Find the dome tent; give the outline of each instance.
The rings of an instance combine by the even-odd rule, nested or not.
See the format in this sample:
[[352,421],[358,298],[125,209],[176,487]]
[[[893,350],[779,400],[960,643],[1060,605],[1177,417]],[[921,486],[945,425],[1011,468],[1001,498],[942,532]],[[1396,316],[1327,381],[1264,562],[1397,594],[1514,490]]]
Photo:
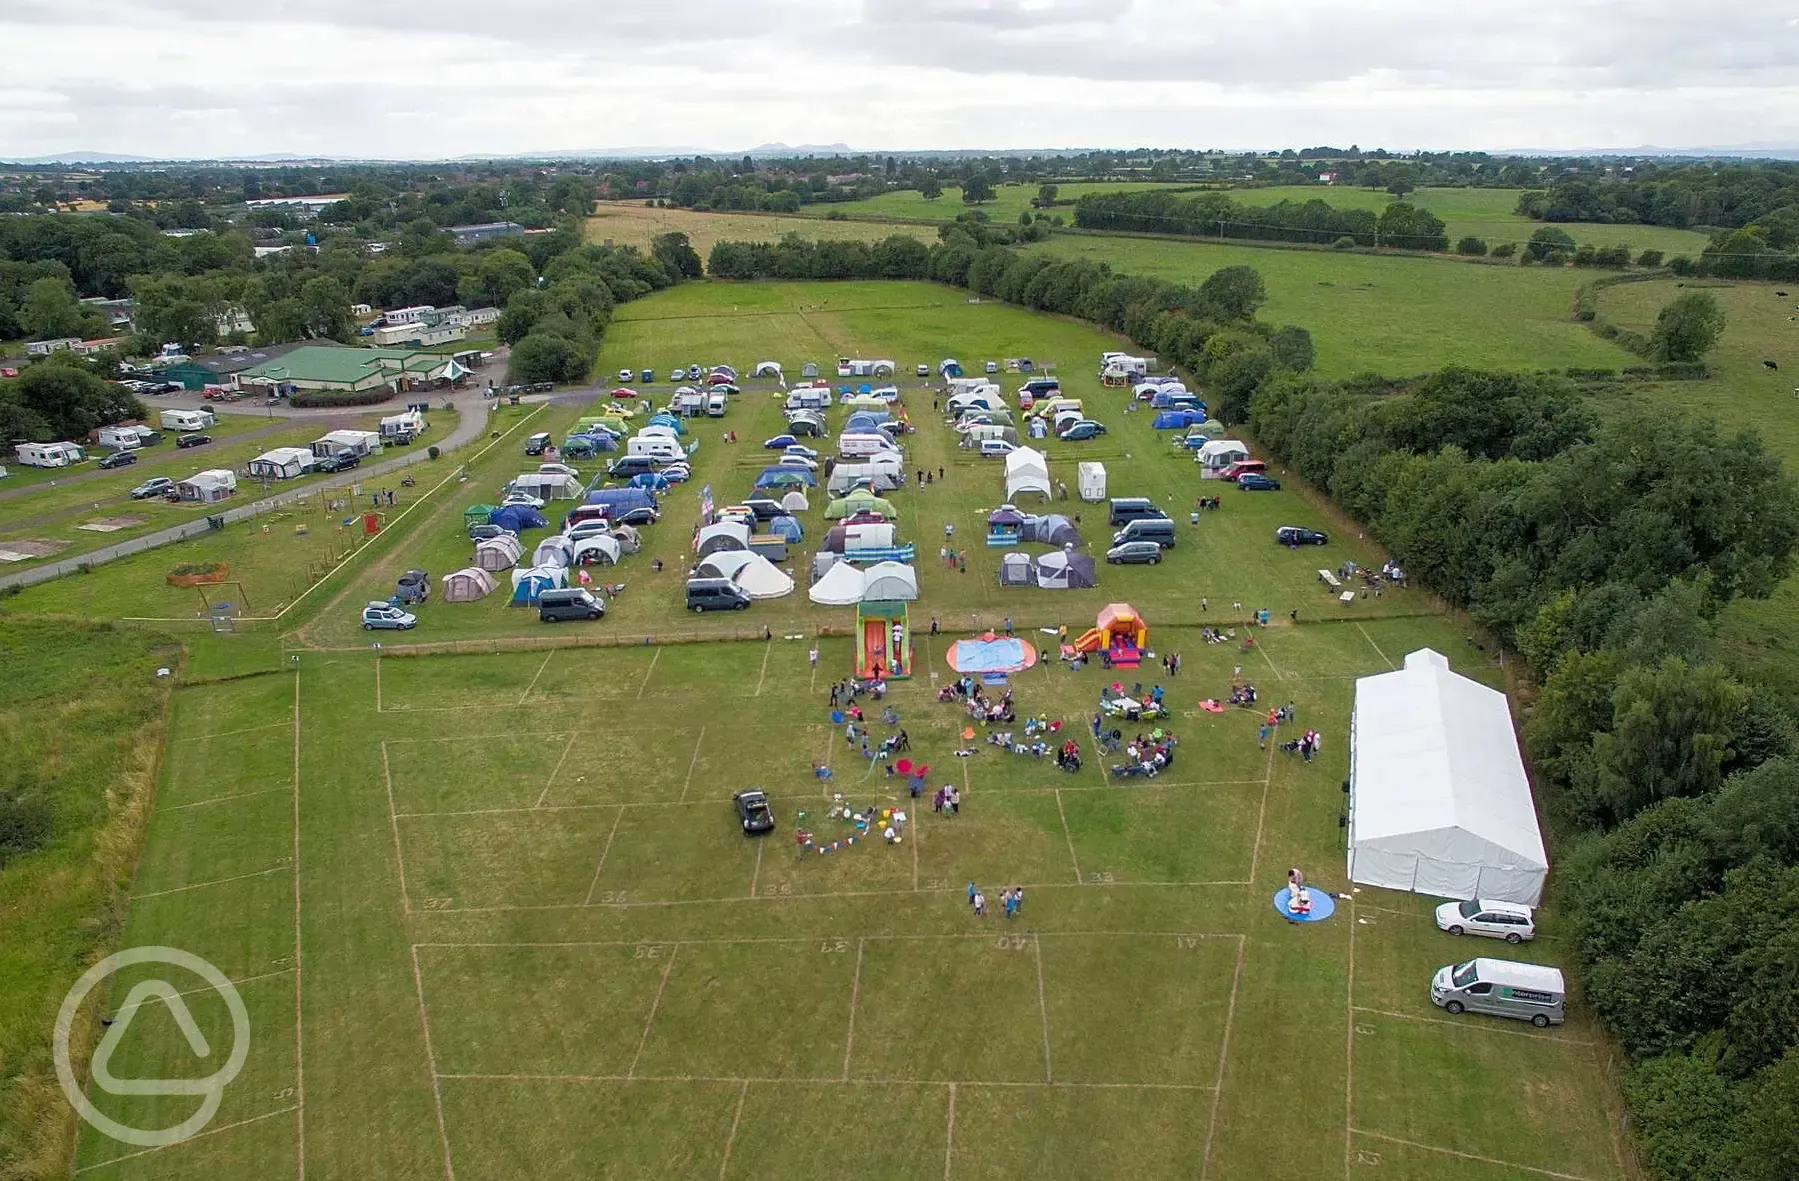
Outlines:
[[513,591],[510,606],[535,606],[541,593],[545,590],[563,587],[566,583],[566,569],[559,567],[535,567],[527,569],[514,570],[512,574]]
[[916,571],[912,567],[898,562],[884,561],[871,566],[866,573],[862,601],[893,601],[900,602],[917,600],[919,594]]
[[1009,552],[1001,558],[999,569],[999,581],[1002,586],[1032,586],[1035,582],[1035,562],[1029,554],[1021,552]]
[[755,555],[746,550],[722,550],[706,556],[699,561],[695,569],[695,576],[701,576],[731,579],[743,568],[751,563]]
[[1082,539],[1069,518],[1060,514],[1050,514],[1042,516],[1028,517],[1023,521],[1019,540],[1025,543],[1042,544],[1059,547],[1082,544]]
[[574,544],[572,558],[575,565],[587,565],[597,563],[616,564],[619,560],[622,550],[620,542],[610,535],[601,534],[583,538]]
[[826,508],[825,515],[826,520],[839,520],[862,513],[875,513],[889,520],[898,516],[892,503],[866,490],[855,490],[831,502]]
[[780,502],[784,511],[790,514],[804,512],[809,509],[809,502],[804,492],[795,490],[787,493],[782,497]]
[[808,591],[808,597],[815,603],[828,606],[847,606],[856,604],[862,600],[866,582],[863,572],[847,562],[840,562],[829,569]]
[[696,542],[696,553],[701,558],[720,550],[747,550],[749,546],[750,528],[739,521],[722,521],[701,530]]
[[1096,569],[1094,560],[1090,556],[1065,552],[1056,552],[1042,556],[1036,564],[1038,586],[1044,589],[1081,589],[1096,586]]

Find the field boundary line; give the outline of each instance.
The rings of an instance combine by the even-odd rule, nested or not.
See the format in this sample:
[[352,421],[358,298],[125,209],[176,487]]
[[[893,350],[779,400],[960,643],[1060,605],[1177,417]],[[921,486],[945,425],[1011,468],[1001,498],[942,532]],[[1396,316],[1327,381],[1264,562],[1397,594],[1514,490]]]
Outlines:
[[520,696],[516,704],[521,707],[525,705],[533,689],[558,650],[552,647],[546,655],[544,660]]
[[1284,680],[1288,679],[1277,667],[1267,653],[1262,643],[1258,640],[1253,646],[1262,656],[1264,660],[1277,680]]
[[752,898],[757,897],[757,888],[763,857],[763,851],[767,843],[766,841],[758,841],[755,861],[748,892],[748,896]]
[[178,737],[170,740],[176,743],[196,742],[241,735],[269,729],[288,727],[292,725],[292,720],[286,720],[278,723],[271,723],[243,728],[235,730],[216,733]]
[[1231,1037],[1234,1024],[1235,1011],[1246,947],[1246,936],[1239,935],[1234,961],[1231,991],[1227,1003],[1226,1018],[1221,1038],[1218,1067],[1213,1088],[1213,1097],[1203,1151],[1200,1181],[1205,1181],[1209,1173],[1213,1145],[1221,1103]]
[[1383,661],[1388,664],[1389,669],[1396,670],[1399,666],[1387,657],[1365,629],[1361,621],[1356,621],[1355,627]]
[[388,711],[384,708],[382,689],[382,668],[383,660],[378,654],[374,662],[375,704],[377,715]]
[[1045,1084],[1053,1083],[1053,1078],[1050,1027],[1047,1007],[1046,990],[1042,957],[1042,938],[1034,935],[1032,940],[1039,1002],[1045,1064]]
[[[621,806],[616,816],[600,855],[588,892],[580,906],[584,907],[592,905],[592,899],[597,888],[616,833],[622,822],[624,810]],[[557,909],[565,908],[558,905]]]
[[[560,737],[567,733],[566,728],[548,731],[524,731],[518,730],[499,733],[466,735],[460,734],[444,737],[422,737],[402,736],[385,738],[385,742],[396,744],[407,743],[456,743],[528,737]],[[468,707],[448,707],[452,710],[462,710]],[[389,711],[390,712],[421,712],[412,710]]]
[[292,788],[276,787],[247,792],[243,792],[217,796],[181,805],[172,805],[161,807],[160,811],[175,811],[213,805],[233,800],[250,798],[266,794],[289,792]]
[[844,1082],[849,1080],[855,1030],[856,1015],[859,1004],[859,988],[866,938],[858,938],[856,959],[853,973],[848,1022],[846,1032],[846,1042],[841,1077]]
[[741,1086],[731,1126],[725,1144],[719,1171],[720,1181],[724,1181],[728,1174],[729,1163],[742,1116],[750,1083],[746,1078]]
[[1564,1045],[1592,1046],[1602,1044],[1593,1039],[1573,1038],[1531,1030],[1510,1028],[1481,1021],[1464,1022],[1362,1006],[1354,1006],[1354,1012],[1419,1023],[1440,1025],[1460,1029],[1470,1029],[1482,1032]]
[[684,803],[696,769],[702,746],[706,727],[702,725],[697,736],[694,750],[683,786],[682,793],[676,803]]
[[950,1085],[961,1087],[1030,1090],[1086,1090],[1208,1092],[1215,1089],[1207,1084],[1140,1082],[1089,1082],[1060,1080],[1053,1082],[1006,1080],[956,1080],[891,1077],[865,1077],[845,1079],[829,1077],[797,1076],[566,1074],[455,1072],[437,1075],[440,1080],[455,1082],[541,1083],[734,1084],[808,1086],[899,1086],[930,1087]]
[[386,740],[381,743],[382,769],[389,807],[390,823],[400,895],[402,915],[407,916],[411,914],[410,894],[407,882],[398,819],[394,800],[391,771]]
[[[415,942],[412,947],[432,949],[552,949],[626,947],[645,945],[669,946],[675,940],[647,938],[631,939],[520,941],[496,940],[451,941],[436,940]],[[1047,930],[1033,933],[1036,938],[1102,937],[1107,938],[1175,938],[1245,940],[1245,934],[1238,932],[1085,930],[1066,931]],[[806,944],[837,936],[827,933],[813,935],[680,938],[678,943],[694,947],[769,944]],[[884,942],[946,940],[991,940],[994,936],[989,932],[965,934],[880,934],[860,936],[858,940]]]
[[1345,1094],[1344,1181],[1353,1181],[1354,1151],[1354,1092],[1353,1088],[1354,1046],[1356,1031],[1354,994],[1356,915],[1353,894],[1348,901],[1346,918],[1349,929],[1346,973]]
[[579,735],[579,730],[571,731],[562,753],[547,779],[543,789],[534,805],[534,810],[539,810],[543,808],[543,801],[547,798]]
[[948,1085],[946,1140],[944,1160],[944,1176],[946,1181],[951,1177],[956,1113],[957,1084],[951,1081]]
[[288,865],[282,864],[266,869],[167,889],[132,895],[129,901],[134,902],[182,893],[243,880],[271,875],[288,869]]
[[1075,875],[1077,885],[1085,884],[1067,820],[1062,798],[1061,789],[1058,787],[1053,789],[1060,819]]
[[1276,735],[1271,733],[1259,807],[1255,838],[1252,845],[1252,856],[1247,885],[1254,882],[1259,868],[1259,854],[1265,828],[1266,810],[1272,782],[1272,771],[1275,751],[1278,747]]
[[1519,1163],[1405,1139],[1357,1128],[1351,1128],[1353,1134],[1372,1139],[1456,1157],[1462,1159],[1508,1168],[1565,1181],[1593,1181],[1582,1174],[1573,1174],[1525,1165]]
[[757,697],[761,695],[766,676],[767,667],[773,650],[773,640],[764,641],[765,653],[756,688],[752,695]]
[[[915,893],[954,893],[956,888],[948,885],[941,887],[922,887],[917,891],[906,888],[852,891],[803,892],[750,898],[742,895],[694,899],[673,898],[611,903],[501,903],[475,906],[434,908],[434,914],[526,912],[545,912],[598,906],[624,908],[664,908],[778,900],[783,901],[905,896]],[[1110,883],[1030,882],[1018,883],[1035,890],[1083,889],[1122,889],[1131,888],[1164,889],[1233,888],[1254,885],[1253,881],[1246,879],[1178,882],[1116,881]]]
[[644,677],[636,696],[638,700],[642,700],[655,667],[659,659],[662,648],[658,646],[654,652],[650,663],[646,670]]
[[409,951],[411,960],[429,1074],[431,1081],[445,1174],[448,1181],[454,1181],[454,1172],[443,1105],[441,1083],[442,1077],[434,1050],[417,946],[413,945]]
[[301,795],[301,675],[296,667],[293,680],[292,731],[292,825],[293,959],[294,1040],[295,1067],[297,1176],[304,1181],[306,1173],[305,1142],[305,1094],[302,973],[303,963],[300,809]]
[[665,965],[637,1047],[627,1072],[627,1079],[635,1079],[637,1064],[645,1047],[653,1029],[653,1024],[681,945],[679,942],[675,942]]
[[76,1168],[71,1175],[77,1175],[188,1144],[198,1140],[268,1119],[275,1118],[295,1110],[296,1104],[284,1107],[220,1126],[211,1126],[183,1140],[170,1144],[146,1148]]
[[[239,988],[254,983],[288,974],[295,969],[288,967],[246,977],[228,980],[234,987]],[[191,989],[182,990],[174,995],[184,997],[198,993],[217,992],[213,985],[207,984]],[[114,1013],[115,1023],[119,1013]],[[120,1014],[124,1011],[121,1007]]]

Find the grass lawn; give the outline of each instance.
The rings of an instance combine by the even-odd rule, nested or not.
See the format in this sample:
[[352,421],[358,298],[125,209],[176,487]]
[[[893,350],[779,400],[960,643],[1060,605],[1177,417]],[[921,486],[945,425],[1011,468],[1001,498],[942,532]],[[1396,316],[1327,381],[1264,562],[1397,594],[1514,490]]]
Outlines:
[[1097,235],[1059,235],[1032,249],[1107,262],[1119,272],[1198,284],[1219,267],[1249,265],[1262,275],[1269,295],[1262,318],[1306,327],[1314,337],[1319,372],[1334,378],[1371,370],[1386,375],[1409,375],[1451,364],[1504,368],[1619,367],[1632,361],[1624,350],[1598,339],[1571,318],[1573,292],[1590,274],[1573,270],[1460,263],[1439,258],[1287,249]]
[[716,241],[775,241],[792,232],[813,240],[840,239],[878,241],[898,232],[934,242],[935,236],[926,228],[898,226],[860,221],[824,221],[819,218],[732,212],[702,212],[673,208],[650,208],[639,202],[601,202],[586,223],[586,239],[596,243],[610,239],[614,244],[647,250],[652,237],[670,231],[685,232],[703,260]]
[[[39,483],[30,494],[0,502],[0,550],[13,540],[59,543],[66,547],[34,561],[9,562],[8,569],[25,569],[39,562],[61,560],[217,512],[219,507],[189,503],[172,504],[162,499],[132,500],[128,491],[155,475],[180,480],[203,468],[223,467],[239,472],[238,501],[264,496],[264,485],[243,475],[244,465],[255,456],[279,446],[305,446],[329,428],[318,420],[296,423],[275,419],[277,430],[246,439],[238,418],[221,418],[220,427],[231,427],[207,447],[179,451],[170,442],[147,450],[137,464],[73,483]],[[432,415],[434,436],[441,439],[456,429],[456,412],[438,410]],[[268,493],[290,491],[324,479],[322,475],[311,474],[293,480],[268,483]],[[354,429],[376,430],[379,413],[336,420]],[[95,520],[115,527],[102,532],[83,527]],[[253,427],[269,427],[269,421],[249,419]]]
[[[1577,999],[1568,1027],[1547,1033],[1478,1018],[1449,1022],[1424,995],[1429,971],[1478,950],[1434,930],[1424,899],[1363,889],[1327,924],[1291,927],[1268,904],[1290,864],[1341,891],[1339,812],[1353,680],[1427,644],[1491,684],[1500,674],[1426,598],[1404,593],[1338,606],[1318,588],[1313,567],[1376,557],[1302,493],[1234,494],[1198,527],[1186,523],[1197,472],[1091,377],[1107,338],[1087,327],[912,284],[692,285],[619,309],[600,366],[890,356],[906,366],[943,356],[1051,358],[1112,432],[1090,448],[1051,446],[1057,477],[1081,457],[1106,461],[1114,491],[1163,498],[1180,524],[1179,546],[1157,568],[1103,568],[1094,591],[1000,590],[989,550],[972,553],[964,576],[921,554],[917,676],[888,693],[917,759],[964,792],[959,816],[932,815],[844,740],[824,697],[851,664],[850,613],[789,596],[722,620],[682,614],[678,575],[698,488],[681,487],[616,576],[630,583],[604,622],[549,628],[498,602],[425,605],[420,630],[370,651],[352,610],[400,566],[427,563],[437,575],[467,560],[459,511],[525,462],[510,438],[471,465],[468,493],[427,502],[366,561],[319,591],[318,618],[278,671],[180,689],[123,944],[167,943],[195,951],[238,982],[254,1028],[248,1063],[205,1136],[143,1155],[84,1128],[76,1164],[100,1178],[290,1174],[428,1177],[1112,1177],[1627,1178],[1596,1022]],[[1078,774],[962,736],[963,714],[934,698],[951,640],[978,622],[1085,629],[1099,605],[1122,598],[1143,608],[1153,648],[1186,657],[1169,691],[1178,757],[1157,779],[1115,779],[1090,742]],[[1000,469],[957,453],[923,390],[908,390],[911,462],[943,467],[946,479],[895,494],[905,540],[972,544],[1000,491]],[[778,416],[773,392],[749,387],[724,420],[697,427],[696,477],[726,503],[747,492]],[[1314,763],[1257,747],[1257,713],[1198,710],[1241,674],[1328,737]],[[1017,706],[1080,734],[1110,672],[1048,665],[1013,678]],[[834,795],[914,812],[900,845],[865,840],[822,855],[794,844],[794,825],[841,842],[854,830],[829,814]],[[121,1045],[134,1076],[179,1074],[190,1054],[173,1022],[145,1019]],[[1204,642],[1197,625],[1230,621],[1232,600],[1276,613],[1252,649]],[[205,637],[207,667],[249,672],[270,662],[266,635]],[[728,795],[753,784],[772,796],[781,827],[763,841],[739,835]],[[94,1095],[117,1119],[174,1122],[192,1100]],[[1271,544],[1277,523],[1325,524],[1333,544],[1297,555]],[[230,1039],[224,1009],[205,997],[191,1007],[208,1039]],[[671,643],[769,625],[775,641]],[[1026,887],[1026,911],[1008,922],[996,902],[1008,884]],[[1069,501],[1089,545],[1108,532],[1091,507]],[[467,639],[468,653],[419,655],[407,643]],[[493,642],[511,634],[553,639],[558,647],[510,651]],[[991,913],[977,920],[965,901],[968,882],[986,889]],[[1568,945],[1546,937],[1529,958],[1563,963]],[[814,538],[822,527],[818,497],[801,521]],[[601,650],[577,641],[615,635],[635,642]],[[540,411],[560,434],[574,410]]]
[[[159,409],[152,398],[145,401],[150,411],[145,422],[165,435],[165,442],[140,451],[140,462],[134,466],[94,478],[94,483],[125,489],[142,480],[130,478],[141,472],[151,475],[172,473],[163,468],[170,465],[184,475],[189,474],[188,461],[206,458],[213,451],[234,443],[240,436],[286,425],[285,415],[273,417],[218,413],[218,423],[202,431],[216,439],[212,447],[181,451],[173,445],[180,432],[159,427]],[[0,483],[0,491],[13,494],[0,502],[0,520],[23,511],[51,484],[66,485],[71,475],[96,471],[96,461],[110,449],[82,444],[89,459],[71,468],[52,469],[32,467],[10,461],[5,464],[8,474]],[[268,436],[257,434],[258,441]]]
[[[852,218],[949,221],[970,210],[982,211],[994,222],[1016,222],[1021,212],[1031,209],[1040,187],[1039,183],[995,185],[995,199],[972,206],[962,202],[960,186],[945,186],[941,197],[927,201],[918,190],[902,190],[851,202],[823,203],[804,206],[798,216],[822,220],[833,212],[840,212]],[[1100,192],[1134,192],[1158,189],[1192,187],[1188,184],[1153,182],[1102,182],[1058,182],[1058,201],[1072,201],[1085,194]],[[1070,223],[1073,219],[1073,208],[1059,205],[1048,212],[1061,214]]]

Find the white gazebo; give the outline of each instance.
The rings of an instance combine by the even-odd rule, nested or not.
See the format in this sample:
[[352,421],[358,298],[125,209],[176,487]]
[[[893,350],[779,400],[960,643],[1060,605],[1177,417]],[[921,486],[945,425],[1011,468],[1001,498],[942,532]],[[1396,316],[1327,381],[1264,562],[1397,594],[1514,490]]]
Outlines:
[[1400,670],[1358,679],[1350,735],[1348,873],[1352,882],[1456,899],[1492,899],[1534,905],[1540,901],[1549,865],[1505,695],[1451,671],[1446,658],[1431,649],[1410,652]]

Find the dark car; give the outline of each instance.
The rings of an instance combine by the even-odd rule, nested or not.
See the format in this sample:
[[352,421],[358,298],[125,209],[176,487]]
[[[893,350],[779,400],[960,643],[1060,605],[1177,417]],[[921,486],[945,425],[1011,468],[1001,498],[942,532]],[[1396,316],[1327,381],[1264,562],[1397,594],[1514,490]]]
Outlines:
[[733,795],[733,804],[740,819],[743,832],[747,835],[757,835],[769,833],[775,828],[775,820],[770,803],[765,793],[757,789],[750,789]]
[[764,498],[743,500],[742,506],[751,510],[759,521],[770,521],[787,513],[778,501]]
[[653,458],[646,456],[625,456],[612,461],[607,468],[607,475],[616,479],[627,479],[639,475],[651,474],[658,470],[658,464]]
[[138,462],[138,456],[134,451],[121,450],[110,453],[99,460],[98,468],[108,470],[115,469]]
[[573,620],[597,620],[605,615],[605,604],[585,587],[549,589],[539,595],[539,621],[550,623]]
[[203,434],[189,434],[179,436],[176,441],[176,447],[183,449],[210,444],[213,440],[211,436]]
[[478,542],[494,538],[510,532],[501,526],[490,524],[475,524],[468,527],[468,534],[471,540]]
[[1278,544],[1294,547],[1302,545],[1325,545],[1328,541],[1328,535],[1321,531],[1303,527],[1285,526],[1276,529],[1275,538]]
[[346,451],[321,458],[315,466],[318,471],[328,473],[340,472],[357,467],[360,463],[360,456],[353,452]]
[[1110,548],[1106,554],[1106,562],[1113,564],[1157,564],[1161,560],[1162,548],[1160,544],[1154,541],[1127,541]]
[[659,510],[648,506],[639,505],[624,512],[612,515],[607,518],[616,524],[635,526],[644,526],[656,523],[659,519]]
[[1237,481],[1238,490],[1249,491],[1270,491],[1279,490],[1281,486],[1278,480],[1260,473],[1251,473],[1241,476]]

